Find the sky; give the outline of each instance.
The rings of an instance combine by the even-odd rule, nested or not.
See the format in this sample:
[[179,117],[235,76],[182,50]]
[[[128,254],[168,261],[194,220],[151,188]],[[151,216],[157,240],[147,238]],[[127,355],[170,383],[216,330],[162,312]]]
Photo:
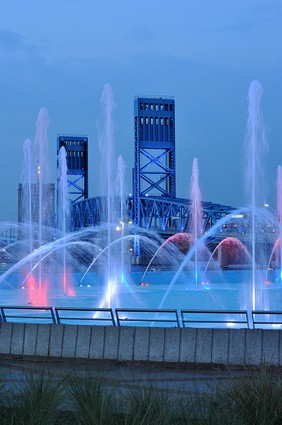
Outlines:
[[1,198],[0,221],[17,221],[17,189],[21,178],[23,158],[23,144],[26,138],[34,139],[37,118],[41,108],[46,108],[49,116],[48,140],[49,144],[46,156],[50,169],[50,182],[55,182],[56,170],[56,139],[58,134],[83,134],[89,137],[89,197],[99,194],[100,176],[100,158],[98,134],[103,86],[109,83],[112,89],[115,105],[113,116],[115,156],[122,155],[126,164],[127,193],[131,193],[131,173],[134,163],[134,133],[133,108],[134,96],[140,94],[174,96],[176,107],[176,164],[177,196],[188,198],[193,159],[198,157],[202,200],[238,207],[247,203],[244,187],[244,144],[248,113],[248,90],[252,81],[257,80],[262,84],[263,93],[261,102],[269,151],[262,164],[266,183],[265,200],[275,207],[276,169],[282,162],[282,3],[278,0],[160,0],[136,2],[130,0],[3,0],[0,5],[0,190]]

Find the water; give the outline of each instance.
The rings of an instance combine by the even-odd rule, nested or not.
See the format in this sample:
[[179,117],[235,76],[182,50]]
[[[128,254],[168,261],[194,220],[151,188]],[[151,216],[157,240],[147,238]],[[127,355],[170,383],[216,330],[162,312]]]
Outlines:
[[[259,206],[264,198],[263,189],[263,156],[266,146],[260,103],[262,94],[261,84],[252,81],[249,92],[249,114],[245,147],[245,151],[249,159],[246,165],[246,182],[249,204],[218,221],[206,233],[202,233],[202,218],[198,160],[194,159],[191,181],[191,232],[172,235],[167,241],[154,232],[134,227],[126,215],[125,198],[125,164],[121,155],[115,160],[114,151],[113,118],[114,103],[112,90],[108,84],[104,88],[101,101],[102,115],[102,128],[100,134],[102,191],[105,201],[103,205],[103,224],[68,234],[66,190],[66,167],[64,150],[60,151],[59,207],[57,229],[45,227],[43,222],[44,202],[43,182],[47,177],[46,161],[48,117],[46,109],[41,109],[38,119],[34,148],[38,153],[32,155],[28,142],[26,153],[27,174],[24,181],[26,185],[38,184],[39,188],[38,209],[39,215],[36,227],[28,214],[24,224],[19,227],[19,234],[26,236],[12,244],[2,247],[12,264],[4,265],[0,279],[0,305],[19,304],[98,308],[102,307],[119,308],[175,309],[240,310],[269,309],[276,310],[281,308],[281,248],[278,256],[275,241],[281,234],[281,168],[278,169],[277,184],[277,220],[270,212]],[[131,258],[137,238],[142,254],[147,260],[143,267],[131,265]],[[30,157],[37,158],[37,182],[32,180],[34,164]],[[212,241],[217,238],[217,247],[210,250]],[[23,247],[29,247],[23,256]],[[202,273],[199,280],[199,269]]]
[[[58,173],[57,180],[58,184],[57,191],[58,201],[57,224],[58,229],[61,231],[62,237],[64,240],[67,233],[68,228],[69,208],[68,195],[67,190],[68,186],[67,177],[67,170],[66,151],[64,147],[61,147],[59,152],[58,159]],[[63,286],[64,296],[67,292],[67,265],[66,252],[66,248],[64,245],[62,252],[62,274]]]
[[[190,201],[191,215],[191,232],[194,243],[195,244],[202,232],[202,208],[201,193],[199,183],[199,173],[198,160],[196,157],[193,161],[192,174],[190,182],[190,195],[191,203]],[[195,263],[195,278],[196,286],[198,283],[199,268],[198,265],[198,249],[195,250],[195,255],[194,259]]]
[[[258,261],[257,256],[258,251],[256,247],[257,241],[257,235],[256,206],[265,204],[264,195],[264,189],[263,156],[268,149],[268,146],[265,134],[261,105],[261,100],[263,92],[262,86],[258,81],[254,80],[250,85],[248,95],[248,100],[249,104],[248,111],[248,117],[246,138],[245,145],[245,151],[247,160],[245,170],[245,180],[248,198],[250,204],[252,221],[252,230],[251,234],[252,244],[251,252],[252,256],[252,285],[251,290],[252,304],[252,308],[256,309],[258,292],[257,289],[259,283],[265,279],[262,275],[257,273],[257,265]],[[259,292],[260,303],[263,295]]]
[[33,221],[32,214],[32,143],[30,139],[26,139],[23,146],[24,158],[22,169],[22,197],[23,209],[24,213],[23,220],[24,223],[28,223],[29,233],[28,237],[29,241],[29,254],[33,249],[33,242],[32,225]]
[[117,256],[113,246],[113,242],[117,236],[114,230],[116,222],[119,222],[117,215],[116,194],[113,183],[115,179],[114,176],[114,142],[113,119],[114,102],[112,89],[109,84],[105,84],[101,98],[102,120],[102,127],[100,134],[101,172],[101,185],[102,193],[106,195],[106,201],[104,205],[104,221],[106,225],[106,231],[103,237],[104,241],[103,245],[107,247],[105,251],[106,257],[106,263],[104,267],[105,278],[107,286],[105,294],[99,306],[101,307],[113,307],[116,303],[118,279],[120,278],[120,273],[118,265],[120,264],[120,257],[117,261]]
[[[281,244],[282,238],[282,167],[279,165],[277,169],[277,209],[276,207],[277,215],[277,220],[279,228],[277,244],[275,244],[279,246],[279,254],[278,256],[276,251],[276,267],[280,267],[280,281],[282,284],[282,265],[281,267],[282,261],[282,242]],[[277,248],[276,246],[276,250],[277,252]]]
[[[196,287],[192,282],[190,273],[185,272],[179,282],[175,283],[168,293],[161,307],[165,309],[185,309],[228,310],[244,310],[248,308],[245,292],[245,282],[251,281],[251,270],[233,270],[220,273],[212,271],[207,274],[205,282],[200,284]],[[137,308],[158,309],[170,283],[174,276],[174,271],[156,271],[148,272],[146,278],[147,285],[140,286],[142,271],[133,271],[130,276],[131,280],[129,287],[122,284],[119,289],[119,308]],[[48,304],[54,307],[62,306],[69,307],[99,308],[100,300],[104,295],[105,288],[103,284],[103,276],[98,272],[90,272],[82,285],[80,287],[81,272],[73,272],[72,277],[75,292],[75,296],[64,295],[63,291],[59,295],[55,284],[61,280],[61,273],[51,272],[53,273],[43,273],[44,280],[49,279]],[[22,275],[15,273],[1,283],[0,296],[0,305],[29,305],[27,289],[21,289]],[[269,310],[277,310],[282,304],[282,290],[275,271],[270,271],[269,278],[271,285],[265,284],[263,290],[265,297],[269,297]]]
[[[24,159],[22,169],[22,210],[23,212],[21,220],[24,225],[20,226],[18,232],[18,244],[17,249],[14,249],[17,257],[23,257],[29,255],[48,240],[49,236],[45,231],[46,227],[45,225],[46,219],[50,213],[50,197],[46,190],[49,177],[48,156],[48,138],[47,134],[49,123],[48,113],[46,108],[41,108],[39,112],[36,124],[36,130],[33,142],[29,139],[25,140],[23,149],[24,151]],[[39,266],[34,274],[34,265],[31,260],[26,269],[26,284],[29,289],[29,302],[35,299],[40,299],[45,304],[46,298],[43,288],[41,264],[39,260]]]
[[36,183],[38,186],[38,228],[38,247],[45,241],[44,228],[44,224],[46,217],[45,215],[48,210],[48,206],[49,200],[44,189],[44,185],[49,182],[48,150],[48,134],[49,120],[48,113],[46,108],[41,108],[39,112],[36,124],[36,132],[33,145],[35,153],[34,155],[37,165],[37,172]]

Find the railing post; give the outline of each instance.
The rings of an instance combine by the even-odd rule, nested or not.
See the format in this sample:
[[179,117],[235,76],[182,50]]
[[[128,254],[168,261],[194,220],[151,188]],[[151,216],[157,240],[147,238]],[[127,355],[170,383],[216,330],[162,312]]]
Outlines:
[[0,310],[1,308],[1,315],[4,323],[5,322],[8,320],[6,320],[6,316],[4,310],[4,309],[1,305]]
[[56,307],[55,306],[55,311],[57,323],[60,324],[61,324],[61,323],[58,311]]
[[56,320],[54,312],[53,307],[50,307],[51,316],[52,318],[53,324],[56,324]]

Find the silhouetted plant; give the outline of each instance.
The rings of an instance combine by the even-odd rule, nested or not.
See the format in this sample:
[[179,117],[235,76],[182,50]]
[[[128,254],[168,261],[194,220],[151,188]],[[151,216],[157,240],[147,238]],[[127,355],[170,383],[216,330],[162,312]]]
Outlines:
[[282,405],[281,401],[282,397],[282,383],[281,378],[274,373],[273,369],[267,366],[262,366],[258,373],[247,371],[244,377],[234,382],[229,389],[226,395],[232,402],[233,412],[239,423],[246,425],[278,425],[282,424]]
[[146,388],[139,387],[130,392],[128,399],[128,405],[126,423],[134,425],[170,425],[174,424],[176,414],[173,401],[173,394],[167,389],[164,390],[152,387]]
[[13,387],[6,391],[6,401],[9,408],[6,412],[6,417],[7,423],[18,425],[51,425],[55,424],[59,414],[63,399],[62,385],[62,381],[56,381],[53,377],[48,375],[44,371],[37,373],[30,373],[25,376],[23,381],[16,382]]
[[79,375],[69,378],[58,379],[44,372],[28,374],[23,379],[11,384],[11,379],[0,378],[0,424],[9,425],[141,425],[282,425],[282,381],[271,368],[264,366],[259,372],[247,371],[242,378],[232,381],[226,389],[217,390],[212,388],[205,392],[178,392],[173,388],[166,388],[155,386],[147,387],[147,383],[137,384],[133,390],[106,385],[104,379],[96,376],[83,376]]
[[116,424],[115,420],[116,416],[116,408],[114,395],[113,391],[106,388],[101,378],[94,376],[84,376],[86,377],[76,376],[70,379],[70,392],[73,402],[74,415],[78,424],[85,425],[101,425],[108,424],[106,425]]

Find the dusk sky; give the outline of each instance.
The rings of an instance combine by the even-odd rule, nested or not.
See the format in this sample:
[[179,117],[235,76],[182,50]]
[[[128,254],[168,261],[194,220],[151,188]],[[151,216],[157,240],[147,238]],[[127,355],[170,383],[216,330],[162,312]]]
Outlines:
[[17,190],[21,177],[24,139],[34,138],[36,121],[40,108],[47,108],[50,122],[48,134],[49,148],[50,180],[55,183],[56,169],[56,134],[86,134],[89,138],[89,193],[91,197],[99,194],[100,161],[98,131],[101,110],[100,101],[104,85],[108,83],[112,88],[115,104],[113,121],[116,158],[121,153],[126,163],[127,192],[131,192],[131,171],[134,161],[134,147],[133,106],[134,96],[140,94],[174,96],[176,105],[176,140],[177,196],[188,198],[193,158],[199,159],[200,181],[203,200],[239,207],[245,205],[243,148],[247,119],[247,94],[251,80],[259,80],[263,87],[262,105],[269,151],[264,163],[267,190],[265,200],[275,207],[276,171],[282,160],[282,2],[278,0],[144,0],[140,3],[129,0],[10,0],[1,2],[0,11],[0,130],[1,144],[0,167],[0,187],[1,201],[0,220],[17,221]]

